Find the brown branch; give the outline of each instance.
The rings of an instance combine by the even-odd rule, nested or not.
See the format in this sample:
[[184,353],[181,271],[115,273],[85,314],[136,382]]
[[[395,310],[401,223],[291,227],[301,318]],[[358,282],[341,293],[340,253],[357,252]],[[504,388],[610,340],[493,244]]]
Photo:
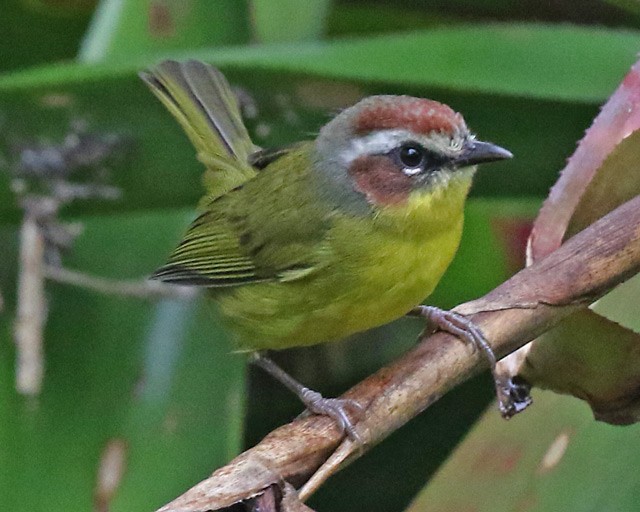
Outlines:
[[[481,299],[468,304],[466,310],[478,311],[471,318],[483,331],[497,354],[503,356],[546,331],[568,315],[584,307],[640,270],[640,195],[615,210],[574,237],[548,256],[520,272]],[[364,451],[343,438],[332,420],[326,417],[310,416],[280,427],[205,480],[160,510],[164,512],[217,510],[261,494],[266,488],[283,480],[299,485],[315,473],[299,493],[303,501],[332,474]],[[358,434],[367,443],[365,449],[379,442],[438,399],[445,393],[486,366],[486,360],[454,337],[444,333],[435,333],[399,359],[353,387],[343,396],[356,400],[366,408],[364,416],[356,426]]]

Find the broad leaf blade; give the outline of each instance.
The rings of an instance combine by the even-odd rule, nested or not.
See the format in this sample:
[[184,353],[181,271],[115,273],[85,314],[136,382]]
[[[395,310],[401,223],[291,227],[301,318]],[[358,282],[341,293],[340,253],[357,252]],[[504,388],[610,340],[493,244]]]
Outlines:
[[535,394],[535,407],[531,407],[526,413],[506,422],[490,409],[406,511],[411,512],[443,510],[472,510],[478,512],[517,510],[534,510],[540,512],[555,512],[562,510],[585,512],[597,509],[632,511],[637,509],[637,479],[629,470],[640,462],[640,449],[635,440],[640,430],[640,425],[623,429],[593,421],[590,411],[584,404],[571,398],[540,391]]
[[[435,97],[463,112],[469,124],[485,139],[493,140],[510,148],[518,158],[508,164],[505,179],[495,180],[480,176],[474,191],[481,194],[542,194],[550,183],[553,173],[594,111],[594,102],[606,96],[635,54],[633,48],[640,44],[640,37],[636,33],[550,27],[533,25],[509,26],[490,25],[483,27],[460,27],[362,40],[200,51],[195,55],[220,65],[233,84],[242,86],[252,117],[248,122],[258,144],[267,146],[287,143],[316,132],[336,107],[356,100],[359,96],[374,93],[405,93]],[[118,66],[57,66],[16,74],[0,80],[0,104],[7,129],[3,137],[10,143],[59,142],[78,118],[98,133],[114,133],[129,137],[135,149],[128,163],[112,170],[111,182],[123,189],[123,200],[115,204],[78,204],[74,211],[152,208],[160,206],[195,205],[201,193],[200,176],[202,171],[188,142],[168,115],[133,73],[147,65],[146,61]],[[7,176],[0,176],[0,217],[17,219],[18,215],[11,196]],[[470,38],[483,43],[469,46]]]
[[249,42],[248,12],[245,3],[232,0],[218,0],[214,2],[206,0],[191,0],[187,2],[173,2],[126,0],[103,0],[99,4],[91,24],[85,36],[78,56],[79,60],[86,62],[121,61],[126,62],[136,57],[155,55],[162,52],[210,46],[231,45]]
[[[152,302],[101,296],[89,291],[61,285],[48,284],[49,318],[45,331],[45,378],[41,395],[29,401],[14,391],[14,356],[11,323],[14,316],[12,290],[15,283],[4,274],[0,285],[7,300],[0,340],[0,417],[0,458],[4,464],[0,476],[0,510],[90,510],[96,492],[98,465],[108,443],[124,444],[124,462],[120,481],[111,496],[110,511],[149,510],[161,505],[197,479],[228,459],[241,448],[244,411],[244,357],[231,353],[234,349],[208,305],[201,300]],[[146,275],[159,263],[192,214],[171,211],[167,213],[87,219],[85,234],[79,239],[73,255],[65,260],[69,266],[105,276],[132,278]],[[3,229],[3,241],[14,236],[12,230]],[[4,271],[10,259],[3,253]]]

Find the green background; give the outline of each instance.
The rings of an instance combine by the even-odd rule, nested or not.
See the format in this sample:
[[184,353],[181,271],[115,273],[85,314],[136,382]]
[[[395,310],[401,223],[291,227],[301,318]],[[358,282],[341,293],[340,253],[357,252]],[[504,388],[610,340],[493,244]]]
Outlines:
[[[256,143],[266,147],[310,137],[340,108],[362,96],[377,93],[410,94],[436,98],[463,113],[470,127],[481,137],[511,149],[514,160],[481,171],[472,191],[461,250],[429,303],[449,307],[487,292],[522,265],[527,226],[587,126],[634,62],[640,49],[639,4],[633,1],[545,3],[513,0],[453,1],[392,1],[192,0],[180,2],[156,0],[6,0],[0,20],[0,287],[5,304],[0,317],[0,510],[63,511],[95,509],[95,483],[101,454],[110,443],[123,441],[126,455],[122,482],[109,504],[112,511],[151,510],[174,498],[274,428],[296,416],[302,408],[288,393],[260,372],[247,368],[218,324],[215,308],[199,299],[150,301],[98,295],[87,290],[48,282],[46,289],[49,311],[45,334],[46,372],[41,395],[28,398],[15,393],[13,327],[21,213],[10,185],[23,148],[60,143],[79,121],[92,132],[118,134],[130,143],[126,156],[110,165],[106,181],[123,191],[120,201],[76,201],[61,212],[64,220],[83,223],[84,231],[63,260],[65,267],[114,279],[143,279],[164,261],[192,217],[201,192],[201,167],[180,128],[139,80],[137,73],[164,58],[198,58],[217,65],[250,98],[255,111],[247,123]],[[485,374],[461,386],[330,481],[309,503],[319,510],[403,510],[424,487],[415,508],[441,511],[469,486],[469,464],[445,463],[456,445],[471,432],[471,439],[484,439],[492,454],[514,437],[537,449],[537,458],[565,425],[582,434],[542,485],[529,485],[530,499],[515,503],[504,498],[534,479],[536,464],[515,463],[506,474],[475,466],[483,491],[458,510],[633,511],[640,496],[635,470],[640,460],[637,429],[595,425],[583,403],[535,394],[537,412],[526,413],[515,422],[498,424],[495,404],[478,420],[492,399],[491,381]],[[338,394],[412,345],[421,326],[407,319],[339,343],[277,354],[278,361],[307,384],[327,394]]]

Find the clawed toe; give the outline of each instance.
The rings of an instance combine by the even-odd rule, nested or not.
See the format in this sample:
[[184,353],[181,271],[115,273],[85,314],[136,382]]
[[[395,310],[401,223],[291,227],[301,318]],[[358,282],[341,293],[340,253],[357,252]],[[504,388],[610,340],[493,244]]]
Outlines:
[[360,413],[364,412],[364,408],[358,401],[351,399],[329,399],[332,400],[337,401],[343,404],[343,406],[351,408],[355,410]]
[[427,320],[427,328],[432,327],[450,333],[467,342],[473,349],[481,351],[485,356],[488,362],[493,376],[496,393],[501,414],[506,418],[513,416],[528,406],[531,402],[528,385],[515,379],[506,379],[498,374],[496,366],[497,359],[491,347],[479,327],[463,315],[453,311],[447,311],[431,306],[418,306],[408,313],[412,316],[421,316]]
[[505,379],[500,387],[502,394],[498,399],[501,414],[506,420],[521,412],[533,402],[530,393],[531,385],[523,379],[516,376],[516,377]]
[[496,358],[491,347],[485,338],[482,332],[473,322],[463,315],[453,311],[444,310],[431,306],[418,306],[409,313],[414,316],[421,316],[426,319],[429,327],[444,331],[454,335],[468,343],[471,347],[484,353],[488,360],[493,372],[496,364]]
[[263,354],[259,353],[252,354],[252,362],[266,371],[278,380],[298,396],[307,408],[308,412],[315,414],[328,416],[335,420],[343,432],[355,443],[362,445],[364,444],[358,435],[347,413],[347,409],[352,409],[359,417],[364,411],[364,407],[354,399],[323,398],[321,394],[305,387],[294,379]]
[[335,420],[343,432],[354,442],[362,445],[362,441],[356,431],[354,425],[351,421],[347,413],[347,409],[351,409],[361,413],[364,411],[364,407],[359,403],[352,399],[325,398],[319,393],[312,390],[306,390],[303,397],[303,400],[309,411],[315,414],[328,416]]

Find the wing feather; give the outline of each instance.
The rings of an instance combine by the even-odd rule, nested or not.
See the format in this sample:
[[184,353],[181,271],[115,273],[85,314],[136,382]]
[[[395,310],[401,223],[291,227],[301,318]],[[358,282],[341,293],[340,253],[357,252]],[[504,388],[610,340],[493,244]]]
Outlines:
[[176,119],[194,145],[199,159],[207,168],[204,178],[209,198],[218,197],[256,175],[256,171],[248,162],[249,156],[260,148],[253,144],[243,123],[236,98],[228,82],[219,70],[205,63],[193,60],[182,62],[168,60],[161,63],[151,71],[140,73],[141,77],[153,92]]
[[309,174],[313,144],[309,142],[274,150],[262,150],[253,144],[243,123],[235,96],[224,76],[217,69],[198,61],[177,62],[165,61],[150,72],[140,74],[144,81],[178,121],[196,148],[199,160],[207,167],[204,180],[208,193],[201,204],[203,213],[193,222],[182,241],[164,266],[157,270],[153,277],[164,281],[214,287],[232,286],[265,281],[287,281],[304,279],[326,263],[328,256],[325,237],[329,207],[321,202],[310,185]]
[[268,165],[262,172],[242,186],[207,204],[204,212],[193,222],[184,238],[165,265],[156,272],[153,277],[165,281],[214,287],[234,286],[265,281],[292,281],[305,278],[326,265],[331,260],[331,252],[327,245],[326,234],[330,221],[331,207],[316,196],[308,178],[309,160],[312,143],[296,146],[297,151],[289,153],[280,152],[277,166]]

